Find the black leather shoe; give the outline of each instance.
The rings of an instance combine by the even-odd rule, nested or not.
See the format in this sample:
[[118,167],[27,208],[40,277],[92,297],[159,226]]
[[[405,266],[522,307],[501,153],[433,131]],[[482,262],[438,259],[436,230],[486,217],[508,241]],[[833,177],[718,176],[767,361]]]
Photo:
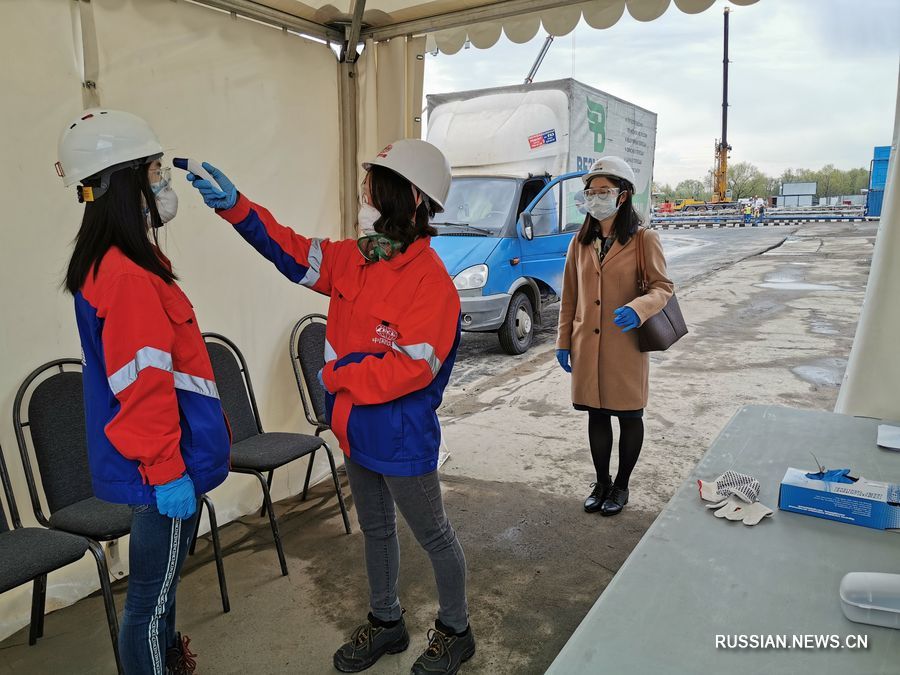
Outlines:
[[602,516],[611,516],[616,515],[621,512],[624,506],[628,503],[629,495],[629,489],[612,486],[607,497],[603,503],[600,509]]
[[353,673],[361,671],[373,666],[383,654],[394,654],[399,653],[407,649],[410,640],[405,623],[402,617],[396,625],[390,628],[374,625],[374,618],[369,613],[369,620],[357,628],[348,642],[341,646],[334,655],[333,662],[336,669],[344,673]]
[[584,510],[589,513],[593,513],[601,510],[602,505],[606,499],[612,486],[612,479],[611,475],[606,483],[591,483],[592,491],[584,503]]

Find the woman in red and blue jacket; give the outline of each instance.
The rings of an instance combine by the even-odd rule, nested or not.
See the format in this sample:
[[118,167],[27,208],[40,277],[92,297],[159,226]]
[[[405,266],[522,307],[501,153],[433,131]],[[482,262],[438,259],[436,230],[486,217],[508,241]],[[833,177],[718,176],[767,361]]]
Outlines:
[[188,174],[208,206],[213,207],[242,237],[292,281],[330,297],[326,334],[325,365],[319,377],[326,392],[329,421],[344,453],[347,472],[365,542],[371,609],[368,619],[334,655],[334,667],[343,672],[356,672],[372,666],[383,654],[404,651],[410,642],[397,592],[399,560],[395,507],[399,509],[431,560],[438,588],[439,608],[435,629],[429,632],[430,644],[413,667],[413,673],[456,673],[460,664],[475,653],[474,637],[468,623],[465,556],[443,509],[437,466],[441,433],[436,413],[453,366],[460,337],[460,306],[457,292],[442,262],[430,246],[429,218],[442,209],[450,184],[449,166],[443,154],[432,144],[418,140],[401,140],[389,146],[367,165],[362,189],[359,224],[364,236],[357,240],[330,241],[304,237],[278,223],[268,211],[237,191],[231,181],[213,166],[203,165],[219,185]]
[[119,634],[119,653],[126,674],[193,673],[195,656],[187,650],[187,640],[175,632],[175,601],[177,582],[196,522],[196,497],[224,482],[229,470],[230,440],[212,369],[191,303],[175,282],[173,267],[157,246],[157,229],[176,216],[177,198],[160,163],[163,147],[146,121],[126,112],[98,109],[86,111],[62,132],[57,170],[67,186],[78,183],[79,200],[86,204],[64,285],[73,296],[83,355],[83,378],[89,463],[95,496],[106,501],[131,505],[133,514],[130,543],[128,592]]

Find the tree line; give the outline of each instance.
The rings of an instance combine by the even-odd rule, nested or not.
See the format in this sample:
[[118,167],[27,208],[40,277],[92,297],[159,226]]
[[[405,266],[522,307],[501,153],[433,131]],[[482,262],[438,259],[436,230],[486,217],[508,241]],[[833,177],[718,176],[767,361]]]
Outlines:
[[[756,196],[767,197],[779,194],[782,183],[807,182],[815,182],[817,186],[816,197],[821,198],[860,194],[861,190],[867,187],[869,178],[869,170],[865,167],[846,170],[838,169],[829,164],[818,170],[804,169],[788,169],[777,177],[768,176],[750,162],[739,162],[728,166],[727,184],[732,193],[731,198],[735,200]],[[690,198],[706,201],[711,200],[713,184],[713,172],[709,171],[704,180],[691,179],[683,180],[673,187],[669,184],[653,183],[653,192],[658,194],[659,201]]]

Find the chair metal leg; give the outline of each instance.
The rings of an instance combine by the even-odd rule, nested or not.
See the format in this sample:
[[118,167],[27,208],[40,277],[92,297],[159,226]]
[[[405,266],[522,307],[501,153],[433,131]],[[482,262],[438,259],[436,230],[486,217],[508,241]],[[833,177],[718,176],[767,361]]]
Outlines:
[[[267,481],[267,486],[270,492],[271,488],[274,474],[274,469],[268,472]],[[264,502],[260,512],[260,517],[265,517],[266,513],[266,506]]]
[[33,581],[32,608],[29,633],[29,646],[36,644],[38,638],[43,636],[43,621],[45,605],[47,574],[36,577]]
[[40,611],[39,616],[37,637],[41,639],[44,635],[44,624],[46,613],[45,609],[46,603],[47,579],[46,574],[43,578],[41,585],[41,590],[39,602]]
[[214,549],[215,559],[222,603],[224,613],[230,612],[230,603],[227,588],[222,553],[219,538],[215,508],[212,502],[206,494],[201,495],[202,502],[206,504],[211,526],[211,535]]
[[101,589],[104,600],[108,624],[118,675],[125,675],[119,652],[118,643],[118,623],[114,599],[110,585],[108,568],[105,555],[100,544],[88,538],[88,546],[96,561]]
[[266,480],[262,474],[257,471],[248,469],[241,469],[240,473],[247,473],[256,476],[261,485],[263,493],[264,505],[268,514],[283,576],[288,576],[288,571],[287,566],[277,522],[272,505],[269,489]]
[[307,471],[302,494],[302,501],[305,501],[307,498],[307,494],[313,468],[315,458],[317,450],[313,450],[309,458]]
[[328,457],[332,476],[346,532],[349,536],[351,532],[351,528],[339,481],[337,474],[336,466],[332,452],[327,443],[323,443],[325,449]]
[[211,504],[205,494],[201,496],[201,500],[197,507],[197,517],[189,551],[189,555],[193,556],[195,552],[197,539],[199,535],[200,524],[202,516],[204,502],[211,509]]

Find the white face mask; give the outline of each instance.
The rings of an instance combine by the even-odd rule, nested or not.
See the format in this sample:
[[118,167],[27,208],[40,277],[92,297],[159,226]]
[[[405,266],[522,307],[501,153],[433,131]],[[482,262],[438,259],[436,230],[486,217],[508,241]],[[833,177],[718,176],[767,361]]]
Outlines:
[[375,233],[374,226],[375,222],[381,218],[381,214],[376,208],[369,204],[360,204],[358,215],[358,226],[362,235],[367,235]]
[[166,180],[156,184],[151,184],[151,188],[155,195],[157,208],[160,216],[161,222],[164,224],[169,222],[175,218],[178,208],[178,197],[171,185]]
[[[150,184],[151,190],[154,195],[157,208],[161,222],[164,225],[174,219],[177,213],[178,205],[178,197],[168,181],[164,180],[159,182]],[[145,206],[144,211],[144,215],[147,221],[148,225],[152,226],[149,209]],[[142,202],[146,203],[142,197]]]
[[603,221],[616,213],[619,208],[618,199],[619,195],[617,190],[606,196],[594,195],[585,195],[585,205],[587,210],[593,217],[599,221]]

